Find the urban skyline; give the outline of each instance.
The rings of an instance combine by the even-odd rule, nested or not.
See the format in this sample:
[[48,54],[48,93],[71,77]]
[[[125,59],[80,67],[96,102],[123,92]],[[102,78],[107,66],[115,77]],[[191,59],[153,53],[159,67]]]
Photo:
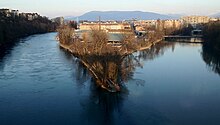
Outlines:
[[[57,0],[46,0],[48,1],[41,0],[35,1],[21,0],[17,1],[7,0],[0,0],[1,4],[0,3],[0,8],[6,8],[17,9],[24,12],[36,12],[46,16],[52,17],[61,16],[78,16],[90,11],[116,11],[114,10],[121,11],[135,11],[154,12],[164,14],[174,14],[197,15],[211,15],[220,12],[220,6],[219,8],[220,1],[216,0],[202,0],[204,1],[198,0],[165,0],[167,1],[156,0],[152,1],[140,0],[138,2],[133,0],[121,0],[120,3],[118,1],[114,0],[109,1],[93,0],[89,1],[83,0],[61,0],[63,1]],[[124,4],[123,6],[121,5]]]

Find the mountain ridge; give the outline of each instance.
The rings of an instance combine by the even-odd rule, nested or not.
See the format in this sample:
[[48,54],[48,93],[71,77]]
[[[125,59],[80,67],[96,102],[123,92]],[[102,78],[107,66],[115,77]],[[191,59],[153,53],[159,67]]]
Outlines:
[[211,15],[211,17],[219,18],[220,16],[220,12],[218,13],[214,13],[216,14]]
[[129,20],[133,19],[144,20],[148,20],[165,19],[175,19],[179,18],[178,16],[174,16],[167,14],[169,15],[163,14],[161,14],[153,12],[134,11],[133,11],[91,11],[77,17],[71,17],[65,18],[68,20],[77,20],[77,18],[80,20],[85,20],[94,21],[98,20],[99,16],[101,19],[102,20]]

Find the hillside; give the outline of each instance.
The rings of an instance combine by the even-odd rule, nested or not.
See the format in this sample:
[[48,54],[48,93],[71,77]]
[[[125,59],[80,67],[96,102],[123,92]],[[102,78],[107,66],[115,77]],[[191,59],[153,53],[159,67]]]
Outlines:
[[[98,20],[99,15],[101,18],[101,20],[123,20],[138,19],[142,20],[149,19],[147,20],[158,19],[175,19],[178,17],[167,15],[161,14],[150,12],[134,11],[93,11],[86,13],[78,17],[79,20],[88,20],[93,21]],[[67,20],[75,20],[78,18],[76,17],[68,17]]]
[[220,13],[216,13],[216,14],[211,15],[211,17],[219,18],[220,17]]

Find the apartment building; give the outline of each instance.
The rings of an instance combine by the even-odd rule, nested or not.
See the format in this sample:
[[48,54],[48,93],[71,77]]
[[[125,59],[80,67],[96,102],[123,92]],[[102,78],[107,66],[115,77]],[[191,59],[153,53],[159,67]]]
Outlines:
[[208,23],[210,21],[210,17],[206,16],[184,16],[186,17],[182,17],[181,20],[184,24],[191,24],[192,25],[197,24],[201,24]]
[[84,22],[80,23],[80,27],[79,25],[80,30],[90,30],[94,28],[94,29],[109,30],[109,31],[112,30],[131,30],[131,25],[129,23],[125,23],[111,22]]

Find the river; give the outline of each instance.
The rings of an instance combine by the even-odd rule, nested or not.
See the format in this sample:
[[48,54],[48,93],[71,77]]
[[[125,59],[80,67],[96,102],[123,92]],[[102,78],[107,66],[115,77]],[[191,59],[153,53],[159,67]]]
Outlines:
[[79,63],[79,61],[70,54],[61,49],[55,39],[56,33],[47,33],[49,34],[34,35],[20,40],[15,46],[4,53],[0,60],[0,124],[3,125],[104,125],[178,125],[219,125],[220,121],[220,76],[218,70],[220,65],[214,65],[203,51],[202,44],[176,43],[175,42],[158,45],[149,50],[133,53],[134,57],[139,61],[139,66],[135,67],[129,77],[124,83],[124,91],[117,93],[110,93],[96,88],[89,74]]

